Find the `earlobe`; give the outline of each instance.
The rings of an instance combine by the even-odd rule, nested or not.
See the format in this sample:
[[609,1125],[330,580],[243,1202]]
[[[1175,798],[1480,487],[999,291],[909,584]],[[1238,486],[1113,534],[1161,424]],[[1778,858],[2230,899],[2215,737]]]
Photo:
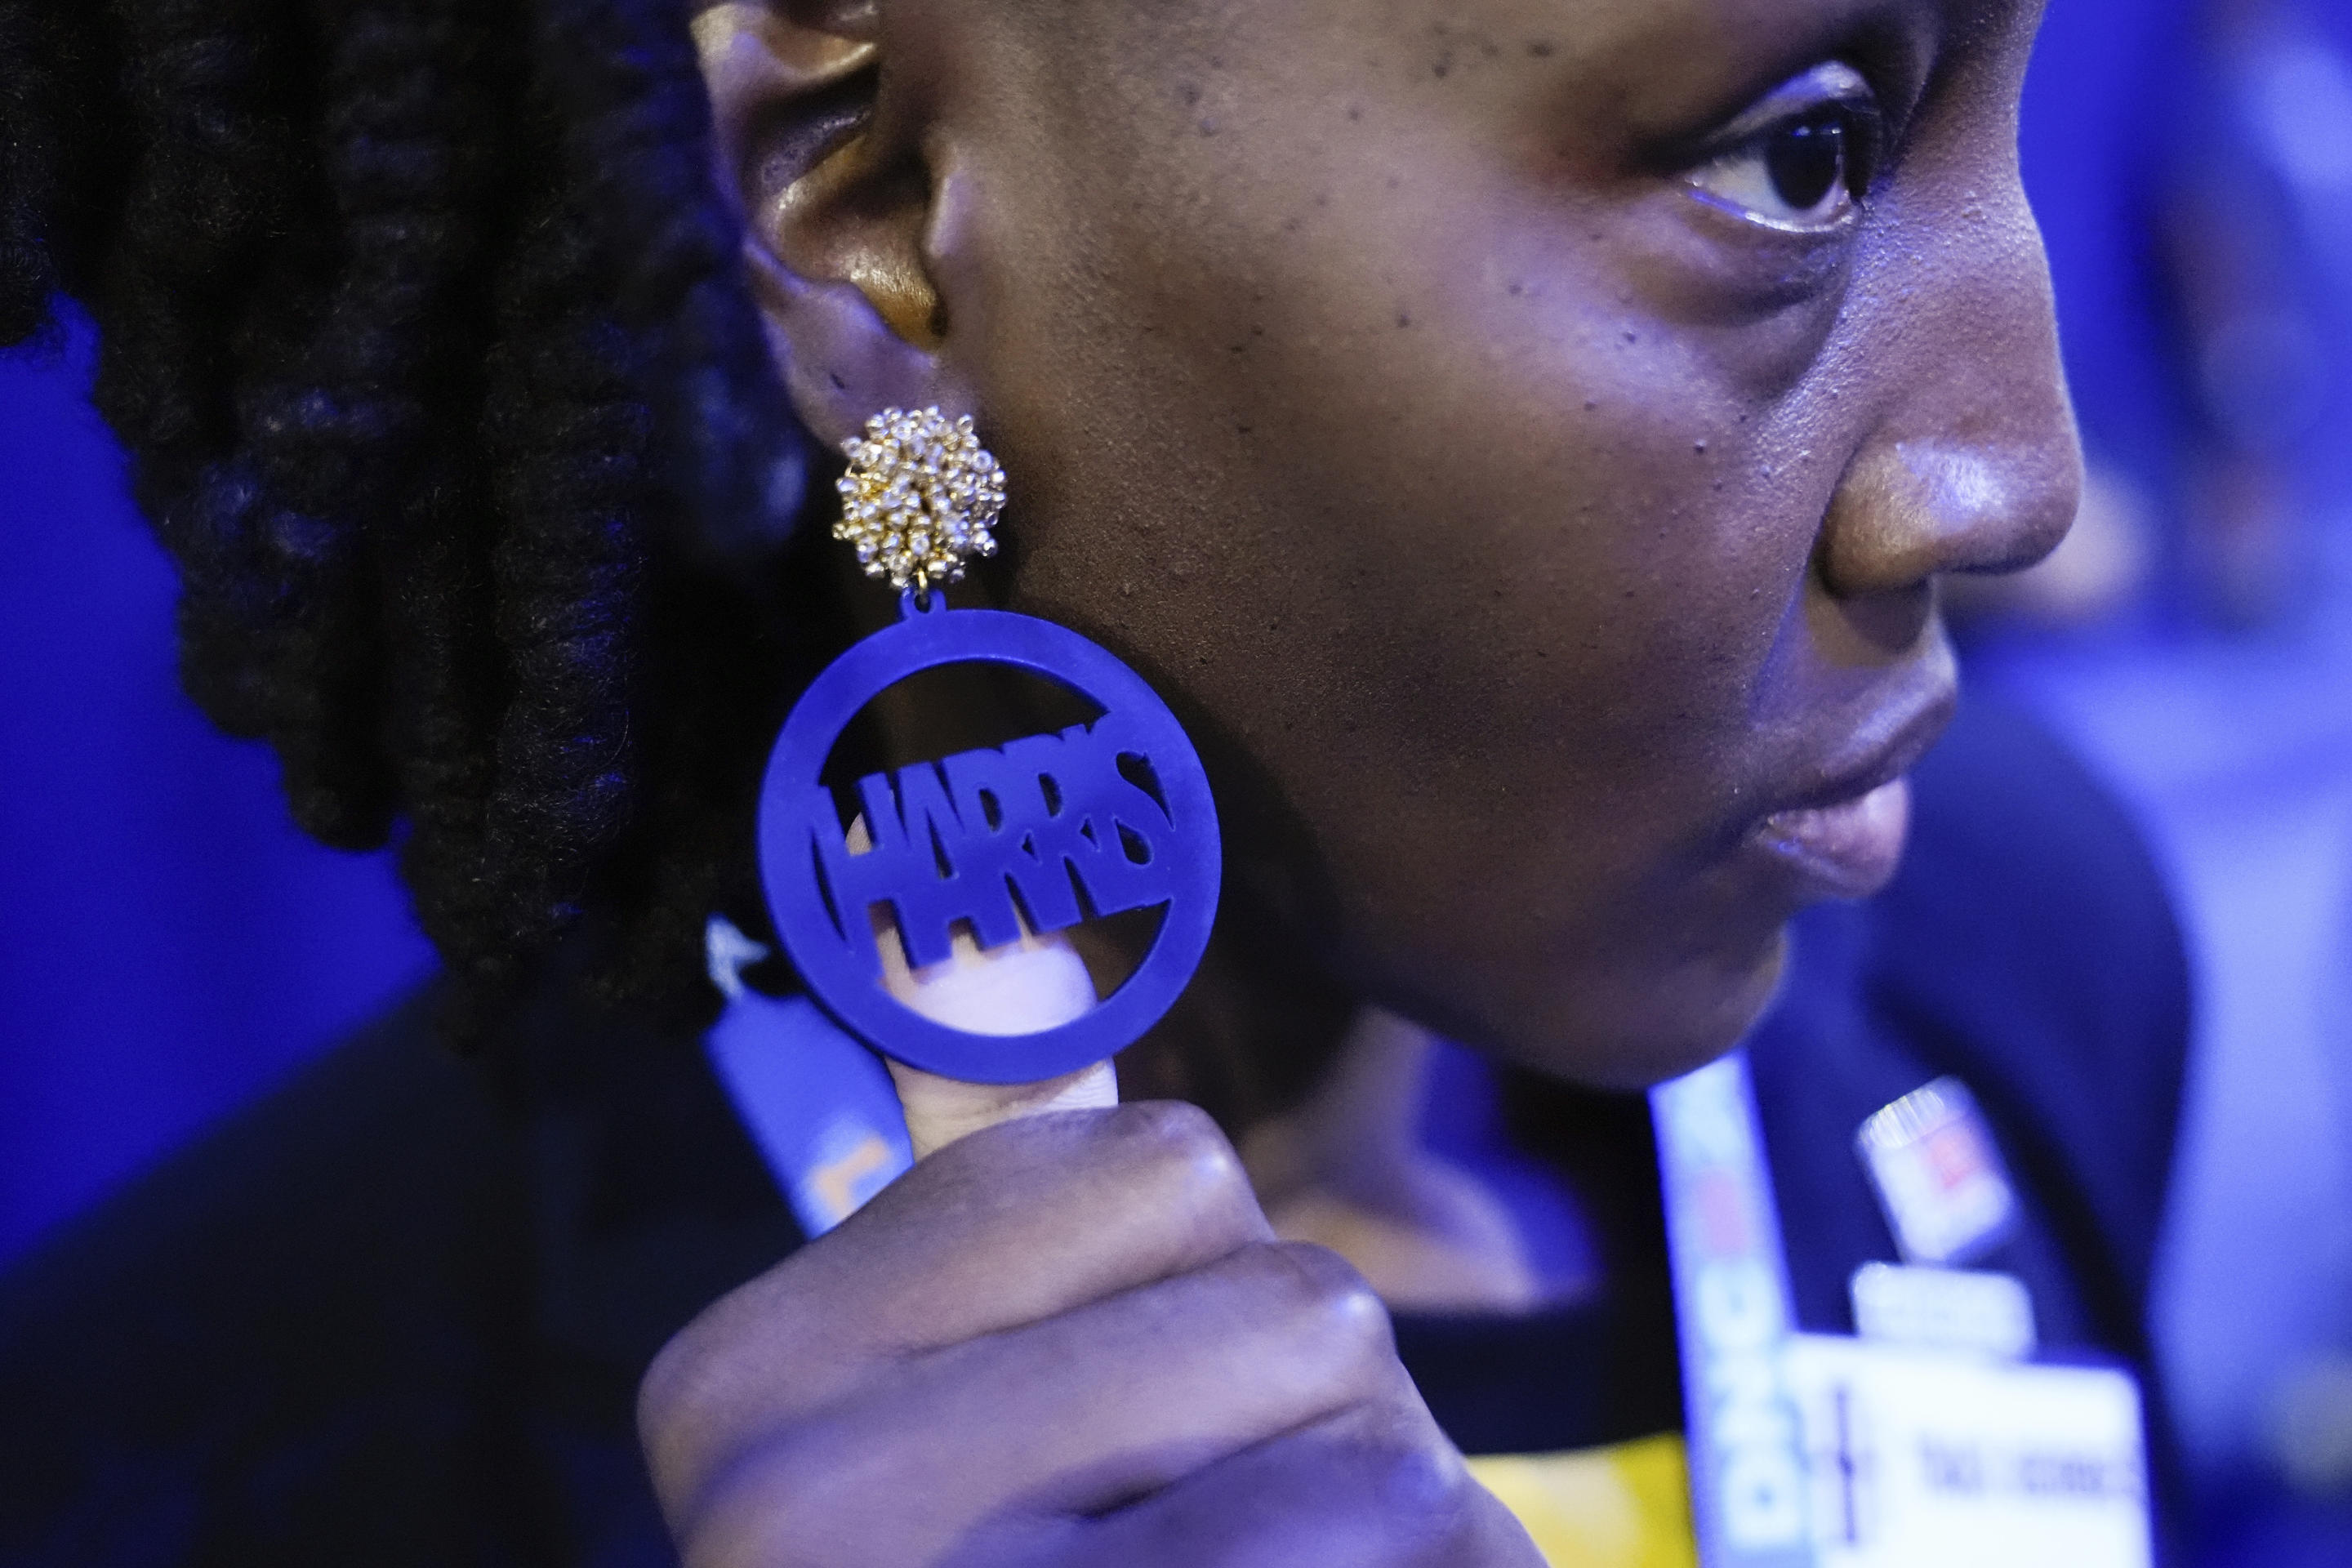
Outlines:
[[944,373],[938,352],[945,331],[940,294],[926,268],[923,244],[934,186],[910,125],[891,122],[881,102],[880,51],[872,3],[828,5],[727,0],[697,14],[693,27],[718,132],[722,174],[746,221],[746,270],[781,374],[799,416],[819,439],[838,446],[881,406],[940,406],[951,415],[971,412],[968,400]]

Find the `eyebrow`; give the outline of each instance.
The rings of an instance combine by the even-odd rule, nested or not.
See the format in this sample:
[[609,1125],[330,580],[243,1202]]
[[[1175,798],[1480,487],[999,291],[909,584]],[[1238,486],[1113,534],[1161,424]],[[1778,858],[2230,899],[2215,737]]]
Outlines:
[[[1944,0],[1654,0],[1622,32],[1587,55],[1586,65],[1595,84],[1613,81],[1630,89],[1618,96],[1614,111],[1635,163],[1672,163],[1761,98],[1808,68],[1832,58],[1852,62],[1880,93],[1891,132],[1898,132],[1938,68],[1952,29]],[[1968,10],[2014,8],[2013,0],[1967,0]]]

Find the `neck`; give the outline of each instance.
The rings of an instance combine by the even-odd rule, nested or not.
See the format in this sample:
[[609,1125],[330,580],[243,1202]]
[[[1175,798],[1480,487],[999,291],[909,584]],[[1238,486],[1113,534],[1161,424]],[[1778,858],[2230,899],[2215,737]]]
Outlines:
[[1507,1207],[1475,1175],[1429,1152],[1420,1136],[1433,1037],[1425,1030],[1383,1010],[1360,1009],[1326,1076],[1299,1109],[1254,1129],[1244,1140],[1243,1156],[1276,1232],[1286,1239],[1327,1245],[1352,1263],[1392,1308],[1431,1311],[1524,1311],[1539,1304],[1544,1292]]

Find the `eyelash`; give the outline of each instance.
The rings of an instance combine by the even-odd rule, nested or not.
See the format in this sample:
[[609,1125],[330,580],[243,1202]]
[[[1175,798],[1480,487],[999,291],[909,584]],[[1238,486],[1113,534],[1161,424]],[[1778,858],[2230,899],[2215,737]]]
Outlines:
[[[1822,233],[1842,226],[1861,208],[1880,169],[1886,140],[1883,115],[1867,82],[1851,66],[1829,61],[1785,83],[1739,119],[1764,123],[1735,128],[1730,137],[1685,166],[1682,177],[1702,199],[1766,227],[1784,232]],[[1810,216],[1841,192],[1843,196],[1827,216]],[[1776,114],[1776,100],[1790,106]],[[1768,210],[1777,203],[1785,212]]]

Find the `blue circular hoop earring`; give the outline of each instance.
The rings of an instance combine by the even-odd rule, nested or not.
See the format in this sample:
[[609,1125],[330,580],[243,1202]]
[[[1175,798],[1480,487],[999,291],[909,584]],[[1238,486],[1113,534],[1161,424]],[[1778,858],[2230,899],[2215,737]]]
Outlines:
[[[765,772],[758,821],[761,869],[776,931],[814,999],[849,1031],[887,1055],[923,1070],[971,1082],[1018,1083],[1061,1076],[1116,1054],[1160,1018],[1185,987],[1205,950],[1217,902],[1221,857],[1213,799],[1197,754],[1172,713],[1140,677],[1096,643],[1049,622],[1007,612],[947,609],[937,585],[960,579],[965,556],[994,552],[990,527],[1003,504],[1003,475],[973,437],[971,422],[892,409],[876,416],[846,448],[852,461],[837,536],[855,542],[866,571],[901,589],[901,620],[857,643],[818,675],[789,715]],[[1149,953],[1114,994],[1073,1021],[1031,1034],[996,1037],[955,1029],[911,1011],[887,992],[874,928],[877,908],[895,926],[911,967],[945,961],[958,924],[987,949],[1100,916],[1158,908],[1162,913]],[[864,818],[868,847],[853,853],[842,804],[820,776],[843,731],[880,692],[919,672],[968,662],[1008,666],[1056,682],[1102,710],[1093,721],[861,778],[849,816]]]

